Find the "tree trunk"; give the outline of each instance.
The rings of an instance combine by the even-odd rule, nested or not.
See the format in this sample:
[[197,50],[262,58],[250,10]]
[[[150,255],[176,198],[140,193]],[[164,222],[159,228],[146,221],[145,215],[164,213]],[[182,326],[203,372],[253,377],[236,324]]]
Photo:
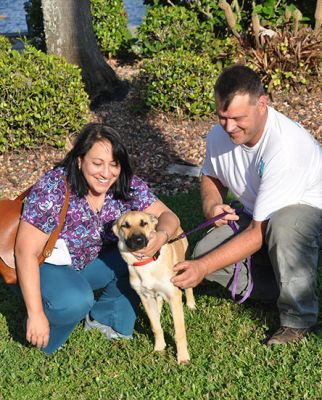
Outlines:
[[105,61],[98,47],[92,26],[90,7],[89,0],[41,0],[42,4],[44,25],[47,49],[48,53],[64,57],[70,63],[78,65],[81,69],[87,92],[92,97],[102,94],[113,95],[118,88],[120,83],[114,71]]

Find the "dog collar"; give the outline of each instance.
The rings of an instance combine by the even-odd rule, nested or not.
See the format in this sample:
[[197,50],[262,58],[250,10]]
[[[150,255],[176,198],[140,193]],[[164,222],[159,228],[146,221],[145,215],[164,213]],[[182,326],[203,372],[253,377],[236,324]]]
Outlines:
[[132,265],[135,266],[142,266],[150,263],[158,259],[159,255],[160,255],[160,251],[159,251],[152,257],[148,258],[143,261],[134,262]]

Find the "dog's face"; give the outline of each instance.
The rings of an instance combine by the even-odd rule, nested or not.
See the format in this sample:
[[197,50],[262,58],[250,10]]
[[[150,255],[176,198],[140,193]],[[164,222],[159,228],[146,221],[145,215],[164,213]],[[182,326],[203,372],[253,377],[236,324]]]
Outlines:
[[114,224],[112,229],[115,235],[119,238],[120,242],[124,243],[130,252],[137,251],[145,247],[149,240],[150,233],[156,230],[158,219],[153,215],[144,212],[138,211],[130,211],[130,212],[123,214]]

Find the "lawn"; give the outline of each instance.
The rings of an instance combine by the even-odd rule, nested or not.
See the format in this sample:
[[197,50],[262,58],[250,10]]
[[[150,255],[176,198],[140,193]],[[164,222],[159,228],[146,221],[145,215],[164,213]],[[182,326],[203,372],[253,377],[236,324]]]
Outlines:
[[[85,332],[80,323],[64,347],[54,355],[46,356],[35,348],[26,346],[20,322],[24,311],[21,301],[14,296],[8,287],[0,282],[0,399],[8,400],[87,399],[93,400],[142,399],[160,400],[191,399],[249,400],[322,399],[322,357],[321,334],[312,334],[300,343],[282,347],[268,348],[261,343],[268,333],[278,327],[278,315],[275,309],[264,308],[261,304],[249,301],[238,306],[220,289],[210,286],[201,286],[196,289],[197,310],[192,312],[185,308],[187,330],[191,360],[189,365],[179,367],[176,363],[173,329],[168,307],[163,308],[162,320],[168,345],[164,354],[153,354],[153,341],[148,321],[143,311],[139,314],[133,340],[129,341],[108,342],[98,331]],[[183,194],[163,199],[181,218],[184,230],[190,229],[202,221],[200,202],[198,191],[194,190],[189,195]],[[188,237],[192,247],[200,234],[194,234]]]

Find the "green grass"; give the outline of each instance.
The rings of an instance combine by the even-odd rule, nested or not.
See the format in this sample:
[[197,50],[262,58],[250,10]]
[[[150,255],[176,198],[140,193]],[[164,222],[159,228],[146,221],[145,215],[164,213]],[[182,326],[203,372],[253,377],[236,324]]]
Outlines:
[[[8,287],[0,283],[0,399],[11,400],[84,399],[94,400],[141,399],[166,400],[184,399],[257,400],[302,399],[317,400],[322,398],[321,365],[322,356],[321,337],[314,333],[300,343],[271,349],[260,344],[267,335],[267,331],[278,327],[278,315],[276,310],[263,310],[259,303],[249,301],[240,306],[236,304],[221,291],[209,286],[201,286],[196,289],[197,311],[192,312],[185,308],[186,321],[191,361],[188,366],[180,366],[176,364],[173,328],[168,306],[163,307],[162,321],[168,346],[164,354],[153,354],[153,341],[148,321],[143,311],[139,313],[133,341],[108,342],[98,331],[85,332],[80,323],[63,348],[54,355],[47,356],[36,349],[26,345],[21,327],[21,322],[24,311],[22,302],[17,299]],[[183,194],[163,200],[181,217],[184,230],[190,229],[202,221],[200,202],[198,191],[194,190],[188,195]],[[193,246],[199,235],[195,234],[188,237]]]

